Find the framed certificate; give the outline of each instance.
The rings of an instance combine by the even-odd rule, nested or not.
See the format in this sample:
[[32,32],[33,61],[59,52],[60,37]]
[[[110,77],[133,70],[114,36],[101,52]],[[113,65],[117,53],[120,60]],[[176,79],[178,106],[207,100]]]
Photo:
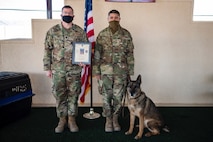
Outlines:
[[89,42],[75,42],[73,43],[72,58],[72,64],[77,64],[82,63],[88,65],[92,64],[91,63],[91,43]]

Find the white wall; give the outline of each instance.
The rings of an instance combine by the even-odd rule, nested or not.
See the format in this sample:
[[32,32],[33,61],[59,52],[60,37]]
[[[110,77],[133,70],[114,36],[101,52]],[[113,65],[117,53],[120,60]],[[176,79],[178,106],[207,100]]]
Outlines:
[[[104,2],[104,0],[93,0],[93,9],[95,32],[96,37],[98,32],[107,26],[107,13],[112,9],[116,9],[120,11],[121,15],[121,25],[129,30],[132,34],[135,47],[135,74],[133,77],[134,80],[138,74],[141,74],[143,83],[142,87],[149,97],[160,106],[213,106],[213,68],[212,64],[213,58],[212,54],[213,50],[212,46],[213,44],[213,22],[192,22],[192,16],[193,0],[156,0],[156,3],[116,3]],[[42,60],[43,56],[43,44],[46,31],[53,25],[60,22],[59,20],[33,20],[33,40],[20,40],[0,41],[0,70],[5,71],[12,71],[25,72],[29,73],[33,88],[33,92],[36,94],[33,98],[33,106],[45,106],[54,105],[55,101],[51,93],[51,80],[46,77],[43,68]],[[69,4],[75,9],[75,18],[74,22],[82,27],[84,22],[84,0],[65,0],[65,3]],[[93,78],[93,99],[94,105],[100,106],[102,102],[101,97],[98,93],[96,80]],[[86,102],[79,106],[90,105],[90,93],[86,97]]]

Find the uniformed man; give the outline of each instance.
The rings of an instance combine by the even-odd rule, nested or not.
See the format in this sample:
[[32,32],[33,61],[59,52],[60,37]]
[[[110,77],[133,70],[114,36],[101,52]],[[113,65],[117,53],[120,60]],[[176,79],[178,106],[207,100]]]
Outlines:
[[67,5],[62,8],[62,12],[61,16],[62,20],[61,23],[54,26],[47,31],[45,42],[44,56],[43,61],[44,65],[44,69],[48,77],[52,78],[52,92],[56,100],[56,110],[59,121],[58,125],[55,129],[55,133],[62,133],[68,121],[68,126],[71,132],[76,132],[80,130],[77,125],[75,119],[78,113],[78,98],[81,91],[81,73],[83,64],[76,65],[71,63],[72,55],[73,42],[87,42],[88,40],[86,34],[82,28],[77,25],[72,23],[74,16],[74,12],[72,6]]
[[118,122],[118,118],[119,114],[122,104],[122,98],[126,91],[127,77],[129,75],[134,75],[134,59],[133,52],[134,46],[132,41],[132,37],[128,30],[121,27],[119,23],[120,21],[120,15],[119,11],[115,10],[111,10],[108,14],[108,18],[109,26],[101,31],[98,35],[96,41],[95,51],[93,63],[93,75],[96,76],[99,86],[98,86],[100,94],[103,96],[103,114],[102,112],[103,117],[106,117],[105,130],[107,132],[120,131],[121,128]]

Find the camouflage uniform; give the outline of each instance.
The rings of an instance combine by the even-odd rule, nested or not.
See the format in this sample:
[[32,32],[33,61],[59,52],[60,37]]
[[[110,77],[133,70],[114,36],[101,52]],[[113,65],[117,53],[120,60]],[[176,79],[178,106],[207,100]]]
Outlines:
[[103,111],[102,115],[105,117],[111,116],[113,114],[117,114],[121,111],[120,110],[122,103],[122,98],[126,91],[127,75],[133,75],[134,73],[134,59],[133,52],[134,46],[132,40],[131,34],[125,29],[119,26],[119,30],[113,34],[112,33],[109,27],[107,27],[99,33],[99,34],[96,41],[95,53],[93,63],[93,75],[101,75],[101,80],[98,81],[99,86],[99,91],[103,96]]
[[52,83],[52,92],[56,100],[56,108],[58,118],[63,117],[70,115],[73,116],[76,116],[78,112],[78,98],[81,91],[81,74],[82,68],[81,66],[72,64],[71,57],[72,59],[72,43],[75,42],[83,42],[88,41],[86,34],[78,25],[73,24],[71,28],[67,30],[63,28],[61,24],[58,24],[49,29],[46,35],[45,44],[44,56],[43,60],[44,66],[44,70],[51,70],[53,74]]

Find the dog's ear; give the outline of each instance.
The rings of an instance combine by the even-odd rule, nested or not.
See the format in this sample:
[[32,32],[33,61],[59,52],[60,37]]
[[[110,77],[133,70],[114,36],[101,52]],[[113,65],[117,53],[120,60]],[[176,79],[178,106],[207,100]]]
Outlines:
[[137,83],[140,84],[141,84],[141,75],[139,74],[137,78]]

